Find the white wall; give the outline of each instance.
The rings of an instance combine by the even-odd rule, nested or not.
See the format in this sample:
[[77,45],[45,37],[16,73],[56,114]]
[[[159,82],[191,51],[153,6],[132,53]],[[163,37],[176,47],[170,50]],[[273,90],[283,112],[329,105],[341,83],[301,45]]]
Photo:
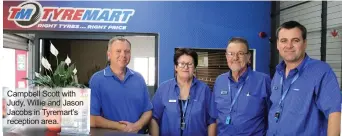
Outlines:
[[[0,73],[0,81],[2,85],[2,87],[8,87],[8,89],[13,90],[15,90],[15,79],[16,75],[15,74],[15,49],[13,49],[3,48],[2,53],[0,57],[2,58],[1,62]],[[3,89],[1,88],[0,88],[1,90]],[[1,92],[4,93],[6,92]],[[2,95],[5,96],[7,95]]]

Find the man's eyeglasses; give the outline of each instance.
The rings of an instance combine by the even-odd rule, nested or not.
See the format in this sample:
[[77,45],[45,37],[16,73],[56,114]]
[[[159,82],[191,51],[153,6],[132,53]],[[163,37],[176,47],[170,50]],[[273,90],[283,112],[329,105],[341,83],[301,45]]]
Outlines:
[[247,53],[243,52],[238,52],[236,53],[232,52],[228,52],[225,54],[229,57],[233,57],[237,55],[239,58],[244,57],[245,54],[248,54],[248,51]]
[[192,63],[190,63],[178,62],[178,67],[183,68],[186,66],[188,66],[188,68],[193,68],[194,66],[194,64]]

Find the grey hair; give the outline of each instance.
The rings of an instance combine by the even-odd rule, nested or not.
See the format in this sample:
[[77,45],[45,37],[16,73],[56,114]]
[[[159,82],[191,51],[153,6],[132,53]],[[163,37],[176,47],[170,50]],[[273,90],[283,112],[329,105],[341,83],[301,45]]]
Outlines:
[[110,39],[108,43],[108,47],[107,51],[110,51],[111,47],[111,45],[114,43],[112,42],[118,41],[125,42],[126,41],[129,45],[131,48],[131,42],[127,39],[121,36],[119,37],[114,37]]
[[241,37],[233,37],[228,41],[228,45],[231,43],[241,43],[245,45],[247,49],[247,53],[249,53],[249,45],[247,40]]

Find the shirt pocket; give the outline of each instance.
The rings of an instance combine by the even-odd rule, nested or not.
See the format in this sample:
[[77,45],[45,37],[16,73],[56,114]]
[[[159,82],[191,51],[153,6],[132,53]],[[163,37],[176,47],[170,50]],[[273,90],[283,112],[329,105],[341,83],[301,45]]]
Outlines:
[[[313,95],[312,93],[314,92],[313,87],[305,86],[307,87],[290,88],[289,92],[288,93],[289,96],[285,96],[288,97],[289,97],[287,102],[289,103],[288,107],[286,107],[291,114],[305,114],[306,111],[309,111],[310,106],[312,102]],[[285,107],[287,105],[284,105],[284,109]]]
[[246,114],[247,115],[255,116],[261,114],[261,112],[263,109],[265,104],[264,101],[263,97],[262,97],[255,95],[251,94],[247,94],[247,95],[242,96],[243,100],[239,102],[243,103],[241,104],[241,108],[237,108],[243,110],[239,112]]
[[[179,111],[178,100],[177,98],[175,103],[174,100],[176,99],[171,99],[169,100],[167,100],[166,104],[165,102],[164,114],[163,112],[161,123],[162,123],[161,127],[162,135],[170,136],[174,133],[178,131],[180,124],[180,120],[181,114]],[[171,100],[171,102],[169,101]]]
[[178,104],[179,106],[178,101],[178,99],[171,99],[166,102],[165,103],[165,110],[164,111],[168,113],[174,113],[172,114],[177,113],[178,113],[179,108]]
[[[229,108],[230,100],[231,100],[228,94],[228,91],[224,90],[222,91],[221,91],[218,93],[216,93],[215,100],[216,106],[218,111],[223,112],[227,111]],[[225,93],[222,93],[223,92]]]
[[228,100],[224,100],[222,101],[216,102],[216,106],[218,114],[218,116],[222,116],[222,115],[226,116],[226,113],[227,115],[230,107],[230,102],[226,101]]
[[204,101],[194,100],[192,100],[192,104],[191,113],[192,115],[196,114],[200,114],[204,111],[206,107],[203,103],[204,103]]

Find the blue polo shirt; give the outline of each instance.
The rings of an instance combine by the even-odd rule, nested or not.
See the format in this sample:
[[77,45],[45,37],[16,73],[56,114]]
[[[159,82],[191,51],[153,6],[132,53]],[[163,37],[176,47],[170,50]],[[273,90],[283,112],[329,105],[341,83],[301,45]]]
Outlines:
[[[250,135],[255,135],[259,136],[266,134],[267,124],[267,115],[270,104],[269,98],[270,94],[270,83],[271,81],[268,75],[258,72],[252,70],[249,66],[247,70],[240,77],[237,82],[234,81],[231,72],[224,73],[217,77],[214,87],[214,91],[215,101],[217,108],[218,121],[217,132],[218,136],[227,136]],[[238,96],[230,114],[229,113],[230,106],[235,96],[239,89],[243,84],[243,86],[239,95]],[[229,114],[231,119],[229,125],[226,121]],[[231,92],[229,89],[229,81],[230,83]]]
[[[328,117],[330,113],[341,111],[341,96],[338,82],[336,77],[329,65],[324,62],[318,60],[312,59],[306,54],[304,59],[298,67],[290,71],[287,78],[285,76],[285,61],[281,62],[276,68],[276,72],[272,81],[272,93],[271,98],[272,105],[268,116],[269,124],[267,135],[275,135],[279,136],[288,135],[295,136],[293,135],[317,136],[321,135],[323,136],[327,135],[327,127]],[[283,101],[282,111],[279,107],[279,103],[281,96],[288,88],[289,90]],[[275,112],[281,112],[278,121],[275,118]],[[293,81],[297,74],[298,74],[297,80]],[[281,82],[281,78],[283,78],[283,82]]]
[[149,95],[147,87],[143,78],[140,74],[126,67],[126,73],[123,81],[120,80],[112,71],[108,65],[106,68],[96,73],[92,76],[90,80],[91,96],[91,115],[97,116],[101,116],[109,120],[116,121],[128,121],[132,123],[138,121],[143,113],[152,109],[152,105],[149,100]]
[[[187,108],[186,107],[185,120],[186,126],[183,132],[183,136],[208,136],[208,126],[213,123],[215,123],[215,118],[213,118],[215,109],[214,102],[212,97],[212,93],[209,87],[203,82],[193,78],[192,84],[190,89],[189,102]],[[153,118],[158,122],[160,135],[163,136],[179,136],[181,132],[180,123],[181,125],[181,115],[179,103],[179,99],[180,89],[175,78],[169,80],[162,83],[158,89],[152,101],[153,107]]]

